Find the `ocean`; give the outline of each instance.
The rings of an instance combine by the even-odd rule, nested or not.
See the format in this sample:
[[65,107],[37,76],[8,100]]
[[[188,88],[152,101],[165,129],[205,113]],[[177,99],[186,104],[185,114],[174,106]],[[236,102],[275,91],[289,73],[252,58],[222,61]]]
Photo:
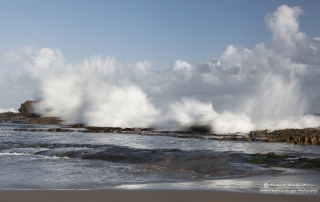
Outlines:
[[[292,168],[279,165],[256,164],[249,161],[252,155],[257,153],[266,154],[272,151],[278,155],[288,155],[284,162],[294,161],[300,158],[316,159],[320,157],[320,147],[316,145],[297,145],[290,143],[274,143],[229,141],[179,138],[166,136],[152,136],[132,134],[97,133],[84,133],[79,129],[74,129],[74,132],[42,132],[16,131],[12,129],[21,128],[32,129],[54,127],[49,125],[41,125],[2,123],[0,127],[0,189],[96,189],[109,188],[132,189],[208,189],[230,191],[259,192],[271,192],[277,188],[277,193],[292,192],[303,194],[319,194],[318,189],[320,185],[320,174],[319,169]],[[285,185],[280,192],[276,184]]]

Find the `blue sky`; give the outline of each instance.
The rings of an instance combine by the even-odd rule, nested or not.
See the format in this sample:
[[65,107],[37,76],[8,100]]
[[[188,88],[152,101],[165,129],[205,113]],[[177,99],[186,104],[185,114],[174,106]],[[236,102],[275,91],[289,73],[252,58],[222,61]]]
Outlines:
[[1,26],[0,37],[0,51],[6,51],[23,47],[41,48],[47,47],[60,49],[68,62],[80,62],[85,58],[98,54],[115,56],[117,60],[132,63],[147,60],[153,62],[153,66],[158,68],[170,66],[174,61],[178,59],[187,61],[193,65],[211,58],[217,57],[231,44],[252,48],[256,43],[265,42],[269,47],[270,43],[270,34],[266,29],[264,18],[266,14],[274,11],[279,6],[283,4],[290,6],[299,6],[306,12],[300,17],[301,25],[301,30],[311,36],[320,36],[320,28],[318,24],[320,17],[320,1],[292,1],[272,0],[265,1],[247,0],[239,1],[235,0],[223,1],[167,0],[155,1],[148,0],[88,1],[47,1],[31,0],[27,1],[3,0],[0,3],[0,22]]

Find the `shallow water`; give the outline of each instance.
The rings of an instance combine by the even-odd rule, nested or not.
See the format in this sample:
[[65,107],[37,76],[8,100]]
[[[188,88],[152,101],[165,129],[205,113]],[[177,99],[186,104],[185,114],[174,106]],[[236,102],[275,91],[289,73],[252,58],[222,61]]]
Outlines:
[[151,188],[158,187],[189,189],[230,189],[234,191],[258,191],[264,182],[306,183],[316,187],[320,187],[320,172],[313,170],[290,169],[266,167],[254,164],[250,164],[237,157],[249,154],[274,152],[278,154],[287,154],[299,157],[303,156],[315,158],[320,156],[320,146],[298,145],[283,143],[243,142],[177,138],[164,136],[147,136],[131,134],[87,133],[76,132],[20,132],[12,131],[13,128],[24,127],[34,128],[51,126],[3,124],[0,127],[0,189],[90,189],[110,187],[125,188]]
[[189,189],[198,190],[217,190],[224,191],[243,192],[260,193],[283,194],[300,194],[304,195],[308,194],[313,195],[320,196],[319,189],[319,181],[320,177],[317,172],[312,175],[309,174],[305,175],[291,175],[271,175],[266,176],[266,175],[246,177],[241,178],[225,179],[206,180],[200,181],[182,182],[176,183],[159,183],[139,184],[135,184],[121,185],[114,188],[121,189],[162,189],[191,190]]

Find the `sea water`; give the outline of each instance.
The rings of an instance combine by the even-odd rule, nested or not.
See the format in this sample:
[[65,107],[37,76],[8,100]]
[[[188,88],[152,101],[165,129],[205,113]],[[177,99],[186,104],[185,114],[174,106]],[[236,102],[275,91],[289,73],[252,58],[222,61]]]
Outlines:
[[320,172],[316,170],[309,170],[268,167],[256,164],[250,164],[237,158],[244,155],[273,152],[277,154],[286,154],[298,157],[320,158],[320,147],[316,145],[297,145],[289,143],[273,143],[228,141],[193,139],[187,139],[164,136],[148,136],[133,134],[94,133],[84,133],[80,131],[68,132],[45,132],[13,131],[13,129],[23,127],[30,128],[53,127],[49,126],[18,124],[7,124],[0,124],[0,189],[87,189],[110,188],[158,188],[181,189],[221,189],[227,191],[259,191],[264,187],[264,183],[302,183],[317,189],[320,185]]

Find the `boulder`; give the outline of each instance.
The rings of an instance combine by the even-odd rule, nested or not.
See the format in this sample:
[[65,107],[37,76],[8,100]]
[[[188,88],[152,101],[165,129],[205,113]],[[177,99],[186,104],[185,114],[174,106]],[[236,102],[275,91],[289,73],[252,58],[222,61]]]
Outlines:
[[27,100],[26,102],[22,103],[20,108],[18,110],[23,117],[26,118],[38,118],[41,116],[38,114],[34,113],[34,106],[37,101],[31,101]]

